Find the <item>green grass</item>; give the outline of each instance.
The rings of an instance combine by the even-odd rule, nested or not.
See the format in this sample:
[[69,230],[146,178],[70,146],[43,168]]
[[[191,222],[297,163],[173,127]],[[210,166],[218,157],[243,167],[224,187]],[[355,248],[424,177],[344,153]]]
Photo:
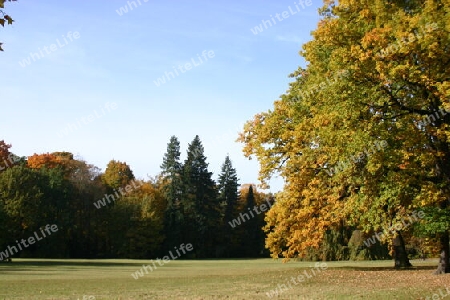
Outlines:
[[[310,267],[315,263],[305,262],[291,262],[286,264],[270,259],[240,260],[208,260],[200,261],[180,260],[172,261],[137,280],[133,279],[131,275],[145,264],[150,264],[150,260],[55,260],[15,259],[12,264],[0,263],[0,299],[83,299],[83,296],[92,296],[97,299],[270,299],[265,293],[277,288],[277,284],[286,284],[292,276],[296,277],[306,270],[311,275]],[[437,260],[413,261],[415,268],[411,270],[397,271],[392,269],[393,261],[361,262],[327,262],[328,269],[290,288],[273,299],[418,299],[438,293],[440,289],[450,288],[450,275],[434,276],[433,273]]]

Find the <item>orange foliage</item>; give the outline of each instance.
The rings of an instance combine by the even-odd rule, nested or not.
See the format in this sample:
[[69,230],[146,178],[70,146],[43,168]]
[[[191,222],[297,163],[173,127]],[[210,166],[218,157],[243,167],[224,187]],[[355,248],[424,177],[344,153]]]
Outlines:
[[27,164],[29,168],[35,169],[39,169],[43,167],[52,168],[54,168],[58,166],[58,159],[55,155],[47,153],[43,153],[45,154],[35,154],[31,156],[28,157]]
[[73,158],[73,154],[69,152],[52,152],[54,153],[35,154],[28,157],[27,164],[29,168],[35,169],[39,169],[43,167],[52,168],[59,166],[61,166],[68,170],[72,167],[74,159]]

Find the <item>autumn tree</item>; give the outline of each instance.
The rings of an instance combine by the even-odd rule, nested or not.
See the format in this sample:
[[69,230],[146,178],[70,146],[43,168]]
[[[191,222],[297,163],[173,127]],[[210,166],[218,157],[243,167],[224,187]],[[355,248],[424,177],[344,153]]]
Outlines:
[[106,189],[101,180],[101,173],[99,168],[80,159],[73,159],[67,161],[66,177],[73,189],[71,195],[70,209],[72,213],[73,228],[77,229],[68,231],[70,241],[69,248],[71,257],[85,257],[92,258],[96,256],[96,251],[95,247],[97,236],[96,234],[98,230],[93,224],[98,217],[99,211],[93,207],[93,203],[105,196]]
[[4,170],[13,166],[22,161],[22,158],[14,154],[8,150],[12,147],[10,144],[6,144],[3,139],[0,142],[0,172],[4,171]]
[[[271,250],[273,256],[295,257],[305,255],[309,248],[319,246],[327,230],[337,228],[343,219],[367,233],[373,233],[387,228],[407,218],[414,210],[426,207],[437,207],[448,211],[448,155],[448,117],[444,110],[449,108],[448,97],[449,91],[447,62],[449,58],[446,16],[447,1],[373,1],[369,3],[349,1],[326,1],[322,13],[323,18],[313,33],[313,40],[304,45],[301,55],[309,62],[307,69],[300,68],[291,75],[295,79],[287,93],[274,103],[274,110],[259,114],[246,124],[240,139],[245,145],[245,155],[257,155],[261,165],[260,177],[264,181],[277,171],[285,178],[286,185],[267,217],[269,234],[266,244]],[[439,234],[445,256],[443,260],[448,266],[448,228],[440,226]],[[406,227],[390,232],[383,241],[392,245]],[[400,267],[409,265],[407,258],[403,257],[397,262]]]
[[110,245],[110,255],[125,258],[152,258],[162,254],[161,249],[161,245],[164,239],[164,213],[166,210],[166,201],[163,196],[162,192],[156,179],[152,179],[147,182],[138,182],[135,189],[124,197],[111,209],[109,223],[115,225],[107,228]]
[[49,169],[57,168],[62,169],[67,179],[72,175],[77,169],[78,165],[77,160],[74,159],[74,155],[72,153],[63,151],[64,152],[58,152],[38,154],[35,153],[27,158],[27,165],[29,168],[36,169],[46,168]]
[[23,166],[16,166],[18,167],[9,168],[0,174],[0,190],[2,191],[0,195],[0,202],[4,210],[8,216],[11,222],[7,234],[12,237],[16,237],[30,229],[34,229],[42,225],[43,211],[43,197],[42,188],[44,179],[39,173]]
[[124,162],[117,161],[112,159],[108,164],[105,172],[102,177],[102,180],[106,186],[112,190],[116,190],[127,185],[129,182],[135,178],[132,171],[128,165]]
[[[92,205],[105,197],[107,191],[102,179],[100,169],[80,159],[75,159],[71,152],[54,152],[31,155],[25,163],[17,163],[4,169],[0,174],[0,246],[14,245],[14,241],[31,235],[47,224],[57,224],[58,230],[54,237],[46,239],[21,251],[16,255],[23,257],[82,258],[111,258],[115,257],[154,258],[163,254],[161,245],[164,238],[163,225],[166,201],[163,195],[162,182],[160,178],[152,179],[147,182],[134,181],[132,190],[127,192],[116,205],[97,209]],[[10,157],[9,146],[2,142],[1,153],[5,157]]]
[[54,155],[49,153],[39,154],[36,154],[36,153],[31,156],[28,157],[27,162],[28,167],[32,168],[33,169],[39,169],[45,167],[50,168],[54,168],[58,166],[59,165],[57,156]]
[[[450,121],[445,111],[449,108],[449,96],[448,68],[444,67],[449,61],[448,39],[446,18],[449,3],[445,1],[393,1],[389,2],[375,1],[370,7],[342,1],[331,9],[336,18],[330,18],[329,23],[319,28],[316,36],[321,36],[316,43],[312,42],[305,52],[311,49],[309,58],[317,57],[312,48],[334,47],[329,63],[337,65],[351,71],[347,82],[351,85],[346,89],[350,96],[351,102],[359,111],[361,122],[356,128],[362,129],[373,137],[380,137],[387,142],[388,147],[369,158],[364,176],[353,176],[364,180],[365,184],[358,194],[359,211],[367,221],[389,226],[409,216],[414,209],[432,207],[448,210],[449,195],[448,191],[450,154],[448,146],[448,125]],[[446,273],[449,271],[448,226],[447,229],[436,233],[441,238],[442,250],[445,254]],[[336,48],[336,41],[332,35],[345,34],[355,34],[356,41]],[[336,29],[342,21],[350,19],[357,15],[362,18],[345,29]],[[393,241],[402,240],[401,230],[394,232]],[[400,266],[407,265],[408,261],[400,261]],[[326,40],[330,42],[323,46],[318,44]],[[383,224],[379,219],[391,221]],[[352,115],[359,116],[356,110]],[[358,206],[353,205],[346,207],[353,208]]]
[[[67,236],[64,232],[73,226],[73,211],[70,210],[70,195],[73,191],[67,180],[65,180],[64,175],[60,169],[33,169],[29,168],[24,165],[17,165],[6,170],[0,174],[0,213],[3,213],[3,217],[0,221],[0,227],[5,227],[5,237],[0,237],[0,245],[6,241],[10,244],[16,239],[20,240],[24,236],[31,235],[47,224],[55,224],[59,227],[58,238],[54,239],[49,239],[28,248],[18,254],[18,256],[59,257],[64,257],[69,253]],[[53,253],[55,249],[59,249],[58,253]]]

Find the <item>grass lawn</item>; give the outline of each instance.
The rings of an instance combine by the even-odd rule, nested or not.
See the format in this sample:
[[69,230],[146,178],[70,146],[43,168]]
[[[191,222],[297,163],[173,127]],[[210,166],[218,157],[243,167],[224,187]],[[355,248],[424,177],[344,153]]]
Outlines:
[[[145,299],[270,299],[267,293],[283,284],[286,286],[285,291],[271,299],[419,299],[432,296],[440,290],[443,295],[447,295],[446,287],[450,288],[450,274],[438,276],[432,274],[437,264],[437,260],[413,261],[414,269],[400,271],[392,270],[393,261],[343,262],[327,262],[327,269],[313,273],[314,262],[291,262],[286,264],[269,259],[241,260],[212,260],[198,261],[180,260],[172,261],[164,265],[136,280],[130,275],[141,268],[143,264],[150,264],[150,260],[56,260],[16,259],[10,264],[0,263],[0,299]],[[298,278],[301,273],[305,275],[301,283]],[[295,284],[291,283],[294,276]],[[444,299],[450,300],[450,295]]]

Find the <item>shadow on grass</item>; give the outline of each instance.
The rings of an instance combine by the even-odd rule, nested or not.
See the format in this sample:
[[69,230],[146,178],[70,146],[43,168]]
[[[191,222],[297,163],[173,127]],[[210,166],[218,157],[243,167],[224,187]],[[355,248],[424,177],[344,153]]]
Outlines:
[[138,259],[134,263],[128,262],[115,262],[106,260],[102,261],[97,260],[93,261],[85,260],[81,261],[66,259],[68,260],[45,260],[40,260],[16,260],[11,263],[0,264],[0,269],[14,268],[19,267],[44,267],[49,266],[47,267],[58,266],[72,266],[101,267],[105,267],[109,266],[113,267],[120,266],[128,266],[133,267],[142,264]]
[[[20,258],[9,262],[0,263],[0,269],[6,269],[9,267],[31,267],[74,266],[99,267],[108,267],[106,266],[117,267],[129,266],[131,267],[140,266],[144,263],[147,263],[152,260],[156,261],[156,258],[142,259],[95,259],[91,260],[87,259],[40,259],[26,258],[24,259]],[[185,259],[179,258],[178,261],[193,263],[198,262],[211,262],[218,261],[216,262],[237,261],[256,261],[262,258],[253,258],[245,259],[247,258],[225,259]]]
[[360,271],[410,271],[431,270],[435,270],[437,266],[414,266],[407,268],[394,268],[394,266],[388,267],[376,267],[378,266],[370,267],[349,266],[339,266],[333,267],[335,266],[328,268],[331,269],[351,270]]
[[[0,263],[0,272],[8,271],[12,270],[17,271],[35,271],[39,268],[52,267],[80,268],[85,267],[91,268],[92,267],[140,267],[144,264],[152,260],[153,259],[133,260],[123,259],[123,261],[111,259],[100,260],[100,259],[91,260],[87,259],[35,259],[17,259],[19,260],[14,260],[10,263]],[[432,270],[436,269],[436,265],[425,265],[413,266],[409,268],[403,268],[397,269],[393,266],[369,266],[371,265],[362,266],[342,265],[344,266],[332,265],[327,269],[363,271],[409,271]],[[257,262],[260,258],[247,259],[243,258],[238,258],[236,259],[180,259],[178,260],[187,263],[205,262],[223,262],[250,261]],[[311,269],[306,266],[302,266],[301,269]],[[372,263],[375,261],[366,261]],[[344,263],[347,261],[342,261],[340,262]]]

